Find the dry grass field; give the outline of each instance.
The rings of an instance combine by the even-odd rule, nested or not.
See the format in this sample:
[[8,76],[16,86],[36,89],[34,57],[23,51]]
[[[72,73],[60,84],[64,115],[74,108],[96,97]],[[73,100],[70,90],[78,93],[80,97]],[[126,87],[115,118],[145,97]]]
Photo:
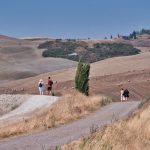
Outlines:
[[128,119],[124,121],[119,121],[105,127],[100,131],[94,132],[90,134],[92,135],[86,136],[77,141],[75,141],[69,144],[62,147],[61,150],[92,150],[99,150],[97,149],[104,150],[149,150],[150,144],[150,140],[149,142],[150,136],[150,125],[149,127],[150,121],[150,115],[149,117],[150,109],[150,103],[146,102],[137,112]]
[[1,122],[0,129],[0,138],[4,138],[8,137],[25,133],[29,133],[35,130],[41,130],[50,128],[58,126],[64,124],[82,117],[90,113],[107,104],[112,102],[112,99],[100,95],[87,97],[84,95],[76,91],[72,90],[72,92],[67,94],[65,94],[54,104],[49,108],[45,110],[38,110],[33,113],[26,117],[21,121],[17,122],[19,121],[13,123],[8,120],[4,120],[2,124]]

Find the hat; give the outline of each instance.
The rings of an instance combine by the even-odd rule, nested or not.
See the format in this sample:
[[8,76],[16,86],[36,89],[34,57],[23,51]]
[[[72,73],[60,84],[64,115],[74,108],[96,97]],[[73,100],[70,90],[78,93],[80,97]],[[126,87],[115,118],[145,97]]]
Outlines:
[[39,82],[43,82],[42,78],[41,80],[40,78]]

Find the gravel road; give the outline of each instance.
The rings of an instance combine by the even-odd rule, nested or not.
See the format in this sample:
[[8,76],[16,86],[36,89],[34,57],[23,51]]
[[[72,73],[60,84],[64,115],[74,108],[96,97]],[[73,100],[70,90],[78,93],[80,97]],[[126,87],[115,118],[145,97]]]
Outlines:
[[[22,97],[20,94],[20,100],[21,98],[20,103],[21,103],[20,106],[6,114],[0,117],[0,123],[5,121],[6,122],[10,121],[11,120],[16,120],[20,118],[23,118],[25,114],[35,111],[36,109],[45,108],[49,106],[58,100],[58,97],[53,96],[39,95],[31,95],[27,97],[26,95],[26,98],[23,94]],[[15,95],[13,97],[12,103],[13,103]],[[22,102],[22,99],[27,99],[23,101],[25,102]]]
[[30,97],[29,95],[21,95],[17,94],[19,95],[7,94],[4,94],[0,95],[0,117],[5,114],[10,112],[18,107]]
[[112,120],[118,119],[122,119],[126,117],[133,111],[137,108],[140,103],[141,102],[134,101],[130,101],[132,102],[116,102],[104,107],[88,116],[82,119],[78,120],[66,125],[60,126],[62,127],[55,128],[42,132],[38,133],[34,133],[30,135],[26,135],[3,140],[0,141],[0,150],[47,150],[51,148],[55,148],[55,146],[59,146],[67,143],[79,138],[80,137],[86,134],[90,133],[90,128],[94,125],[99,127],[108,124],[112,122]]

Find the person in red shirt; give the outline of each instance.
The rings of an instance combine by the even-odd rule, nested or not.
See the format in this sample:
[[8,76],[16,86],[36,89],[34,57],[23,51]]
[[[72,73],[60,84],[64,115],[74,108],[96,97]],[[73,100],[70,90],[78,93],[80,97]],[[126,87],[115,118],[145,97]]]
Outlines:
[[51,95],[49,94],[53,95],[52,88],[53,82],[50,77],[48,77],[48,81],[47,86],[48,95]]

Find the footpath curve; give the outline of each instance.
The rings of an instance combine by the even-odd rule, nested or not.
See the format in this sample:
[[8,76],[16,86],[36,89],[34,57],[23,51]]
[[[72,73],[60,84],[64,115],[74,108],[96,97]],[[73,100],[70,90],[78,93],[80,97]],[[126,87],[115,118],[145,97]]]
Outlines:
[[12,111],[11,111],[8,113],[0,117],[0,123],[5,122],[12,121],[16,121],[23,118],[27,114],[31,113],[36,110],[41,108],[43,109],[47,107],[48,107],[58,100],[58,97],[53,96],[39,95],[30,95],[21,105]]
[[111,123],[113,120],[118,119],[123,119],[125,118],[139,106],[140,102],[138,101],[132,101],[128,102],[116,102],[104,107],[97,111],[82,119],[80,119],[69,124],[61,126],[57,128],[50,129],[46,131],[37,133],[29,134],[31,135],[26,135],[10,138],[11,139],[0,140],[0,150],[48,150],[51,148],[55,148],[56,146],[60,146],[67,143],[77,139],[86,134],[90,133],[90,129],[93,125],[101,127],[102,126]]

